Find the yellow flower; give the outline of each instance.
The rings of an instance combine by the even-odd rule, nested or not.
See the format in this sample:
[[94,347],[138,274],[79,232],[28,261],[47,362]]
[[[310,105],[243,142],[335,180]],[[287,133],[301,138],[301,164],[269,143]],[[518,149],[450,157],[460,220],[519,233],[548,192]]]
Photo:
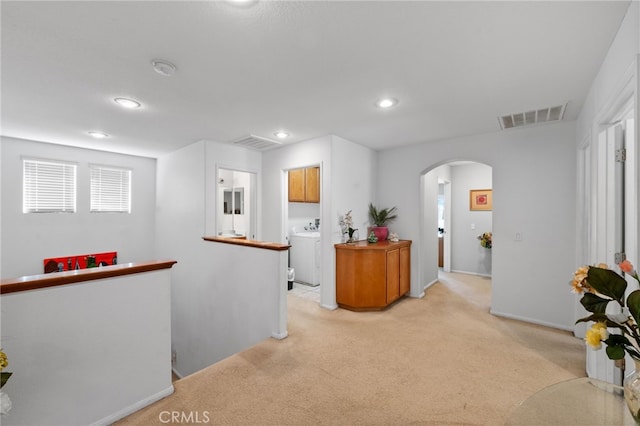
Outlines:
[[5,353],[1,350],[0,351],[0,371],[1,371],[8,366],[8,359]]
[[602,322],[598,322],[593,325],[585,334],[585,341],[592,349],[596,350],[601,348],[601,342],[609,337],[609,335],[606,324]]

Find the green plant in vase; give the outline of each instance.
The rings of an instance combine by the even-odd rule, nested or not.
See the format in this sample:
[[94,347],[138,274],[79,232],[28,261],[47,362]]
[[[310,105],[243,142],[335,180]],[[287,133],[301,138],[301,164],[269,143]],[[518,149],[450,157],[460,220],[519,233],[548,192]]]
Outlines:
[[380,242],[387,239],[388,233],[388,223],[389,223],[397,218],[397,214],[395,214],[397,208],[395,207],[378,209],[371,202],[369,205],[369,216],[374,226],[369,228],[369,233],[373,232]]

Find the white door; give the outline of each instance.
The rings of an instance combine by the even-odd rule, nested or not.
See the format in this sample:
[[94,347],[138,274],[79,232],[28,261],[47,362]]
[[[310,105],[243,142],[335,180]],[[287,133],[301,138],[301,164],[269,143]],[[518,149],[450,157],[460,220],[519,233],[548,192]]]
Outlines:
[[[623,260],[620,256],[624,253],[625,195],[624,158],[625,122],[611,126],[599,134],[597,144],[593,151],[592,166],[596,173],[591,174],[591,213],[590,264],[606,263],[610,268],[617,269],[616,264]],[[594,351],[587,347],[587,360],[586,371],[588,376],[616,384],[622,384],[622,370],[614,365],[613,361],[609,360],[604,350]],[[609,306],[607,312],[616,307]]]
[[444,187],[444,226],[445,232],[443,236],[444,238],[444,249],[443,270],[446,272],[451,272],[451,233],[449,232],[451,228],[451,185],[449,181],[446,181]]

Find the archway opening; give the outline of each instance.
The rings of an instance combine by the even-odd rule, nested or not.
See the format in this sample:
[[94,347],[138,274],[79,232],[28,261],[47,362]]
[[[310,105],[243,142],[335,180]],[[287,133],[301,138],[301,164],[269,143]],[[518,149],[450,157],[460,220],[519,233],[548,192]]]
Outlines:
[[437,282],[441,273],[461,273],[490,279],[492,271],[493,197],[493,171],[491,166],[473,161],[449,160],[432,166],[424,171],[421,177],[421,191],[420,276],[423,287],[422,292]]

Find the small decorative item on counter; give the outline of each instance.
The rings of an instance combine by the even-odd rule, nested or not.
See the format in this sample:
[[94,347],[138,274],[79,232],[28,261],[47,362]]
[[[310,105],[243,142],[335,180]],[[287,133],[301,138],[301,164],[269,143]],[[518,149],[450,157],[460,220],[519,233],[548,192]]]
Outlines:
[[397,242],[399,241],[399,237],[397,233],[390,233],[388,237],[389,241],[393,242]]
[[372,231],[371,231],[368,237],[368,242],[371,243],[377,243],[378,239],[374,232]]
[[492,234],[491,232],[487,232],[477,236],[477,239],[480,240],[480,245],[485,248],[490,249],[492,248]]
[[[6,354],[0,348],[0,389],[4,386],[12,374],[12,373],[3,371],[8,365],[8,359]],[[0,390],[0,414],[3,415],[7,414],[12,407],[12,403],[8,395],[4,392]]]
[[346,243],[353,243],[356,238],[354,238],[354,235],[357,230],[358,229],[352,228],[353,224],[353,220],[351,216],[351,209],[343,215],[339,217],[339,223],[341,227],[343,235],[348,235],[348,239],[347,239]]

